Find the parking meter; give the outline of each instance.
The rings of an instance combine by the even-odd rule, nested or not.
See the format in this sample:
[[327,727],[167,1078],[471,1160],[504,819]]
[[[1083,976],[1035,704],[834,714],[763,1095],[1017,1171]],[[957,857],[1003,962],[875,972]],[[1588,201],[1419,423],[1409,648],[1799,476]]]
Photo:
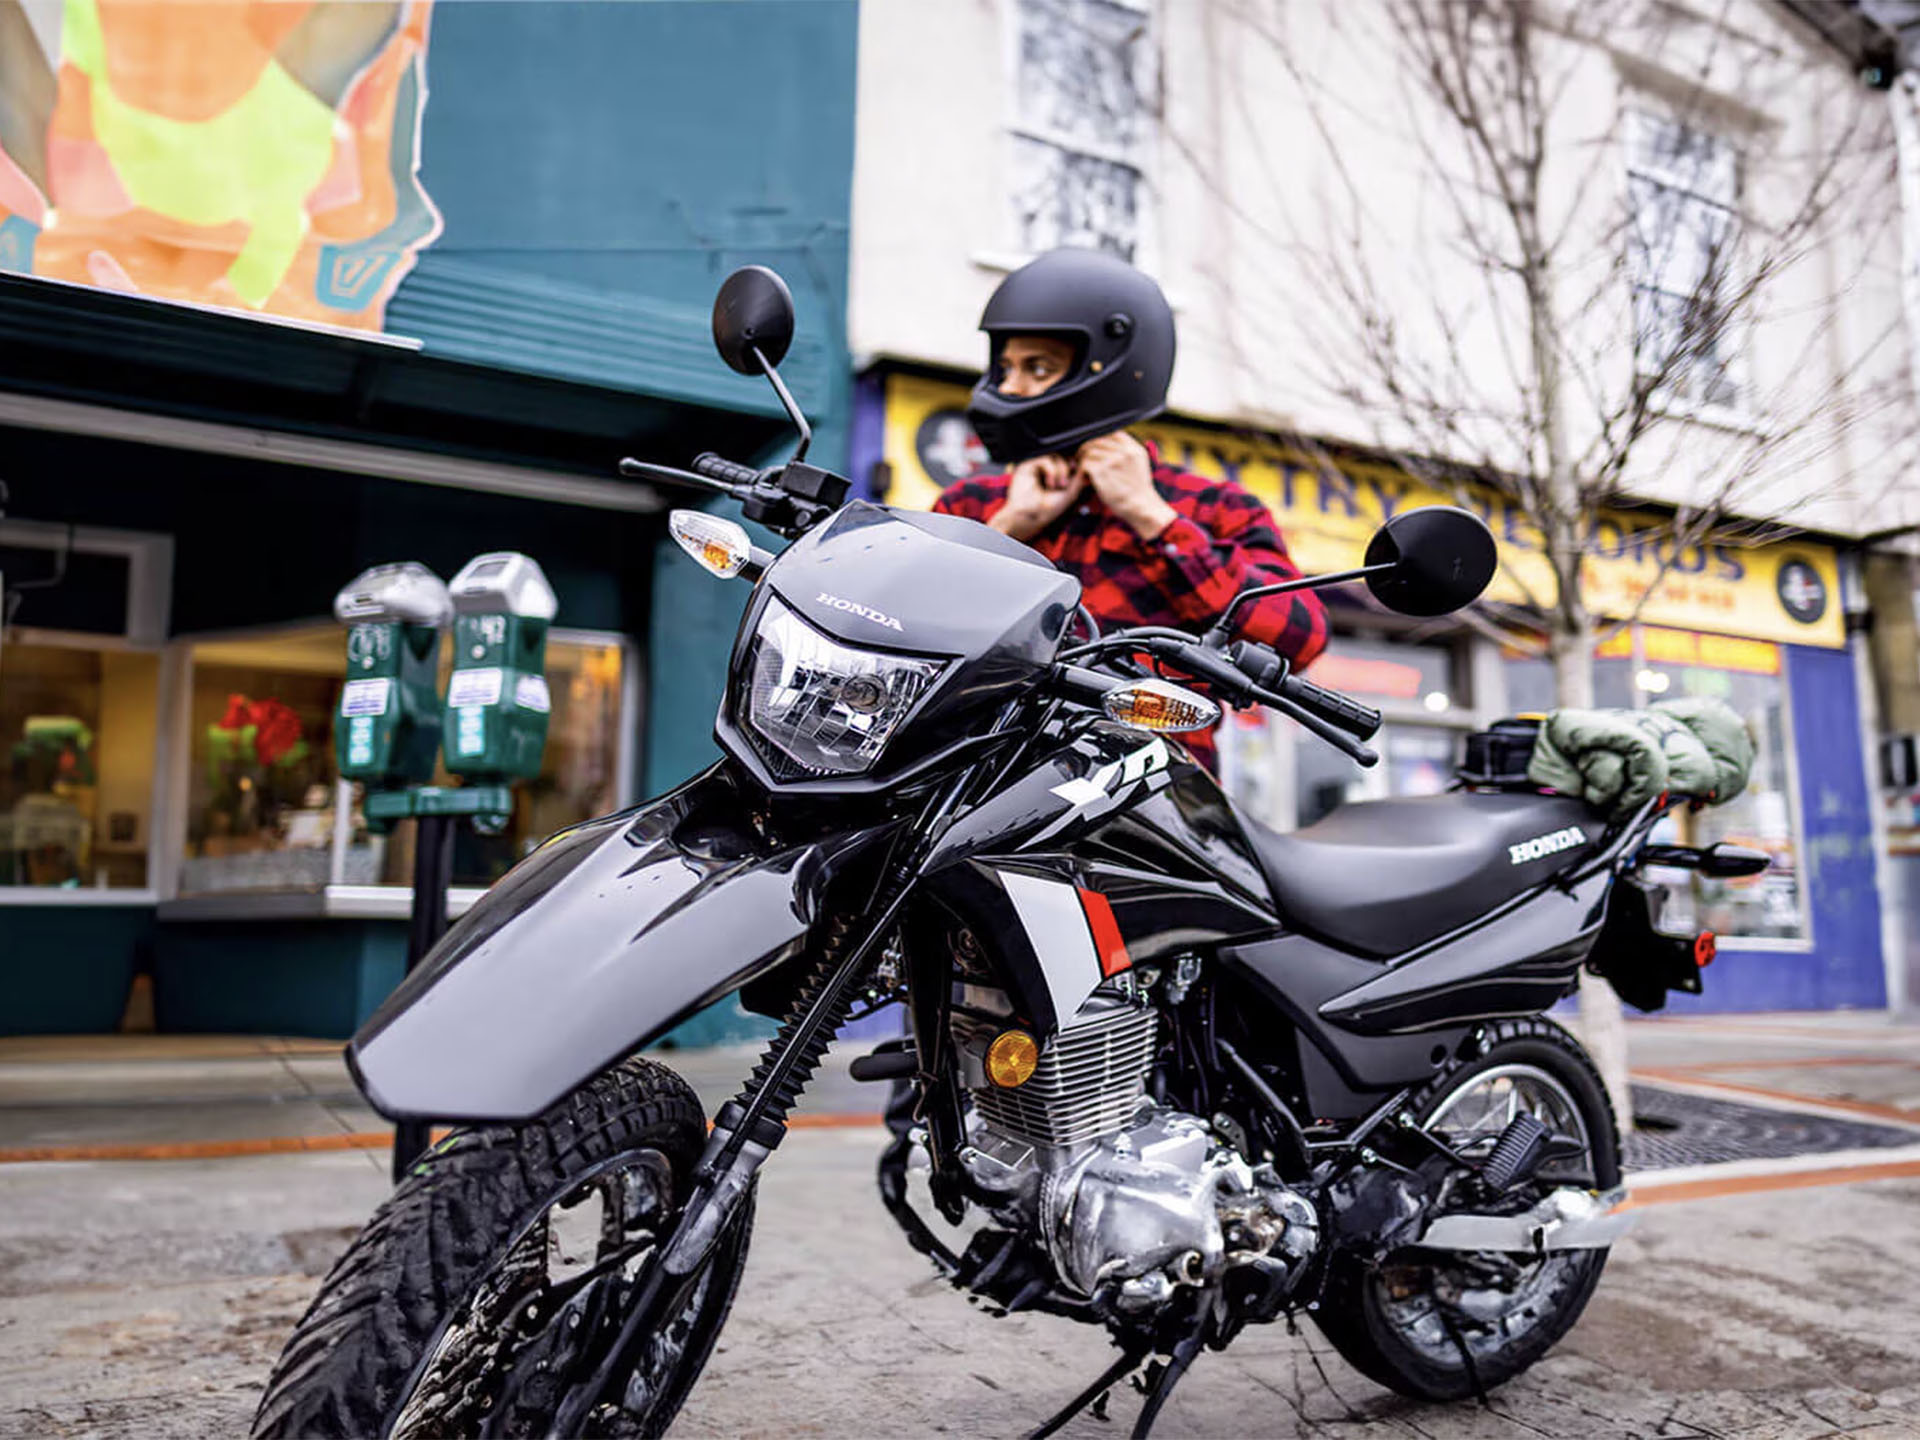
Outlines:
[[449,586],[454,615],[453,667],[445,702],[445,762],[448,772],[475,780],[497,781],[535,777],[539,772],[549,723],[550,696],[543,668],[547,632],[558,602],[538,563],[518,552],[495,552],[475,557],[461,569]]
[[349,627],[347,673],[334,720],[335,753],[341,777],[366,783],[370,791],[424,783],[432,778],[441,738],[441,712],[437,688],[440,635],[452,612],[448,588],[432,571],[414,561],[372,567],[337,594],[333,613]]

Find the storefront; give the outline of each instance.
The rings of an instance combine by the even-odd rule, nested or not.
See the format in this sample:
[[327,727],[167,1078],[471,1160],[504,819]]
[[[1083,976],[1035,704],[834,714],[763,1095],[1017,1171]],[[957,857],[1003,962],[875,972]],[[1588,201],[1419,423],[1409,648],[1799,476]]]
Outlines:
[[[0,82],[0,305],[0,754],[0,1033],[110,1030],[122,1020],[134,974],[148,975],[160,1028],[344,1035],[402,973],[412,835],[371,833],[357,791],[339,783],[329,723],[346,664],[332,596],[367,565],[414,558],[446,578],[481,551],[520,549],[544,566],[561,606],[548,650],[552,718],[542,774],[521,787],[506,831],[456,842],[455,911],[547,832],[675,784],[716,755],[709,732],[742,594],[704,582],[663,537],[668,497],[617,477],[623,454],[683,465],[704,449],[761,462],[792,433],[768,387],[728,372],[709,346],[713,287],[734,264],[771,263],[793,283],[800,330],[782,372],[815,424],[815,458],[844,464],[850,375],[843,341],[857,14],[851,0],[805,6],[446,6],[367,7],[361,23],[303,28],[301,6],[267,24],[249,7],[205,7],[198,46],[174,44],[134,12],[79,0],[38,15]],[[720,94],[751,94],[766,107],[715,104]]]
[[[1673,1009],[1762,1010],[1882,1006],[1887,995],[1857,671],[1840,602],[1840,556],[1813,539],[1755,546],[1709,543],[1665,554],[1658,516],[1623,512],[1601,517],[1585,583],[1596,610],[1619,619],[1596,650],[1596,704],[1635,708],[1667,696],[1708,695],[1724,699],[1746,718],[1759,748],[1750,788],[1734,803],[1668,821],[1673,837],[1694,843],[1726,838],[1767,850],[1776,862],[1767,875],[1734,883],[1671,875],[1673,923],[1717,930],[1721,950],[1702,998],[1677,997]],[[1335,639],[1310,676],[1365,699],[1384,713],[1380,766],[1366,771],[1267,712],[1231,715],[1221,735],[1222,781],[1253,814],[1282,830],[1309,824],[1350,800],[1436,792],[1451,784],[1463,734],[1506,714],[1552,708],[1550,665],[1521,642],[1528,606],[1553,592],[1539,544],[1510,501],[1491,490],[1470,489],[1463,497],[1487,519],[1501,545],[1502,567],[1487,595],[1502,627],[1446,620],[1419,625],[1340,596],[1333,604]],[[1355,566],[1376,526],[1401,509],[1451,500],[1397,470],[1362,460],[1308,457],[1262,436],[1169,421],[1136,428],[1173,461],[1199,474],[1237,479],[1273,509],[1296,561],[1309,573]],[[913,373],[875,373],[861,386],[868,436],[891,502],[929,505],[940,487],[987,465],[964,420],[965,389],[950,380]]]

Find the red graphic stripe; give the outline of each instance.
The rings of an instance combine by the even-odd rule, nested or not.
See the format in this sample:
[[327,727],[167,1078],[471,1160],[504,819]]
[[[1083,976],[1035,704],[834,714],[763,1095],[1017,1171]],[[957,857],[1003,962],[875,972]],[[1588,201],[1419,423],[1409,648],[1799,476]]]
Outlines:
[[1132,962],[1120,933],[1111,905],[1103,894],[1082,888],[1077,888],[1078,897],[1088,922],[1103,977],[1110,977],[1131,967]]

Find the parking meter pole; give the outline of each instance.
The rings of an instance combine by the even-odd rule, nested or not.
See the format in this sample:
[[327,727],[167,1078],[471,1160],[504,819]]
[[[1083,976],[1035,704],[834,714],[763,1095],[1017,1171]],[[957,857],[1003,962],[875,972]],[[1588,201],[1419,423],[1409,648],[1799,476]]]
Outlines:
[[[406,969],[410,974],[444,934],[448,923],[448,896],[451,879],[455,815],[423,813],[416,820],[413,890]],[[397,1185],[429,1146],[431,1135],[429,1121],[407,1120],[396,1123],[392,1162],[392,1178]]]

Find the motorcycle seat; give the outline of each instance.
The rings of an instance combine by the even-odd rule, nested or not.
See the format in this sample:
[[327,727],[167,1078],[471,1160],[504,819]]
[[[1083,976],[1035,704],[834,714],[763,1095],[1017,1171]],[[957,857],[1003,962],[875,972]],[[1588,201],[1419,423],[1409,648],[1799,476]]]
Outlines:
[[1282,834],[1254,822],[1247,831],[1283,916],[1296,927],[1341,948],[1375,958],[1396,956],[1454,929],[1593,854],[1605,828],[1599,814],[1577,798],[1533,793],[1459,791],[1429,796],[1348,804],[1303,830]]

